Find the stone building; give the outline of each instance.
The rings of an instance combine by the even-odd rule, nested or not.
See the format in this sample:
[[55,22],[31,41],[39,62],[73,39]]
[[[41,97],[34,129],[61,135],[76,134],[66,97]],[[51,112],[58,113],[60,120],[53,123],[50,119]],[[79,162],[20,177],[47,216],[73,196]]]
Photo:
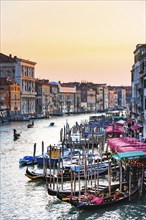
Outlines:
[[0,53],[0,77],[8,77],[16,81],[20,86],[21,93],[20,110],[21,114],[34,114],[35,112],[35,94],[36,96],[35,87],[35,67],[36,63],[29,60],[22,59],[15,56],[13,58],[11,54],[8,56],[4,54]]
[[66,114],[74,113],[75,111],[75,101],[76,87],[72,86],[64,86],[60,84],[59,87],[59,96],[60,104],[60,108],[59,110],[63,113],[68,113]]
[[47,118],[48,116],[49,118],[50,112],[50,106],[51,98],[50,89],[49,80],[44,80],[36,79],[35,84],[37,96],[36,94],[36,114],[38,115],[42,115],[42,116]]
[[1,116],[4,116],[10,119],[15,118],[17,117],[20,112],[20,87],[18,83],[8,77],[1,77],[0,80],[0,110]]
[[136,47],[136,48],[133,53],[134,53],[134,63],[132,67],[131,74],[132,93],[132,108],[131,115],[136,119],[137,123],[141,124],[143,127],[143,135],[145,139],[146,137],[146,44],[138,44]]

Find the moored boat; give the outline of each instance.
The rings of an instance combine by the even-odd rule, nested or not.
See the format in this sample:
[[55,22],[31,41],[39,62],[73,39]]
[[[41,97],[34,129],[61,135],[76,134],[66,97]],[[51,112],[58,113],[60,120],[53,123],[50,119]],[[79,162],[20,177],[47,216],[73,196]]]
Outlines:
[[39,180],[43,179],[41,180],[45,179],[45,174],[41,173],[37,173],[32,170],[31,172],[28,168],[29,167],[27,167],[25,175],[26,176],[30,179],[33,180]]
[[31,125],[30,122],[27,126],[27,128],[31,128],[34,127],[34,121],[32,121]]
[[131,199],[132,196],[137,192],[139,187],[137,183],[133,184],[132,185],[130,191],[130,192],[126,190],[124,191],[123,189],[120,193],[119,188],[118,190],[114,190],[110,196],[108,193],[104,195],[102,194],[92,194],[88,193],[83,195],[79,197],[75,197],[75,196],[70,198],[68,202],[75,207],[79,209],[89,210],[94,209],[99,209],[115,205],[119,203],[122,203]]
[[17,133],[16,129],[13,129],[14,134],[13,132],[14,140],[16,140],[20,138],[20,133]]
[[24,157],[19,159],[19,164],[20,166],[24,166],[33,165],[38,163],[37,160],[37,156],[33,157],[34,156],[24,156]]
[[[62,172],[60,172],[56,175],[51,174],[51,175],[49,174],[45,175],[45,174],[41,172],[37,173],[39,172],[35,172],[32,170],[30,171],[27,166],[25,175],[30,179],[32,180],[41,179],[48,179],[49,182],[51,180],[49,179],[56,181],[61,181],[63,178],[63,181],[70,181],[71,179],[71,174],[70,170],[66,170]],[[101,168],[94,170],[90,170],[92,169],[87,170],[87,174],[88,178],[93,177],[98,174],[101,175],[106,174],[108,171],[108,167],[101,167]],[[80,179],[85,179],[85,175],[84,170],[81,170],[80,173]],[[78,179],[78,172],[75,173],[75,178]]]
[[53,127],[55,124],[54,122],[51,122],[49,126]]
[[[78,196],[80,194],[78,193],[83,194],[85,193],[85,188],[84,185],[80,191],[79,193],[79,189],[72,192],[71,192],[71,189],[66,188],[64,189],[59,189],[61,188],[55,189],[53,189],[48,186],[48,194],[53,196],[57,196],[59,198],[63,198],[64,196],[68,196],[72,194],[70,193],[73,193],[74,196]],[[88,186],[86,191],[89,193],[95,193],[96,191],[103,192],[108,192],[108,185],[106,184],[99,184],[98,188],[94,186],[95,187],[91,186],[90,187]],[[119,183],[115,183],[111,185],[111,187],[113,190],[117,188],[117,186],[118,188],[120,184]]]

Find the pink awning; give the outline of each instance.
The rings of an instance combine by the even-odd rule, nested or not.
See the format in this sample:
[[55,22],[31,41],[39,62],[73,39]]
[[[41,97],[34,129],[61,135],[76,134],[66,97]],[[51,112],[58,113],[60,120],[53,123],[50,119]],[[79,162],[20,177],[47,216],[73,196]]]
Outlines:
[[137,124],[136,124],[132,126],[131,127],[132,130],[136,130],[140,128],[141,128],[141,126]]
[[118,152],[125,152],[136,151],[138,150],[133,147],[125,147],[127,148],[124,147],[122,148],[120,148]]
[[126,123],[130,123],[134,120],[131,118],[130,118],[126,121]]
[[113,125],[109,125],[106,129],[106,133],[109,134],[123,134],[124,132],[124,128],[115,124]]
[[108,146],[115,151],[119,152],[123,152],[134,151],[141,150],[145,152],[146,154],[146,143],[143,143],[138,140],[134,138],[111,138],[113,139],[109,139],[108,142]]

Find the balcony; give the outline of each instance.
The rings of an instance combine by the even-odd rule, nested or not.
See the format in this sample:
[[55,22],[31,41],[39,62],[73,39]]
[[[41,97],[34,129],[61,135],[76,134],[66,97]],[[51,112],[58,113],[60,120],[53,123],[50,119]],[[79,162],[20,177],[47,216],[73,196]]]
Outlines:
[[31,76],[21,76],[21,79],[27,81],[31,81],[35,82],[35,78]]
[[1,106],[0,105],[0,110],[6,110],[7,108],[7,106],[5,105]]
[[36,92],[26,91],[21,91],[21,95],[24,95],[22,96],[27,95],[25,96],[29,95],[34,96],[38,94]]

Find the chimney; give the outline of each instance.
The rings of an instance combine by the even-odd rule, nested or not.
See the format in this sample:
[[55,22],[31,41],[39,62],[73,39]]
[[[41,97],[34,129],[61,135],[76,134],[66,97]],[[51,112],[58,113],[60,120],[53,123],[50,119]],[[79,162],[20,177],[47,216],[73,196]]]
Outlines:
[[9,57],[12,58],[12,54],[9,54]]

